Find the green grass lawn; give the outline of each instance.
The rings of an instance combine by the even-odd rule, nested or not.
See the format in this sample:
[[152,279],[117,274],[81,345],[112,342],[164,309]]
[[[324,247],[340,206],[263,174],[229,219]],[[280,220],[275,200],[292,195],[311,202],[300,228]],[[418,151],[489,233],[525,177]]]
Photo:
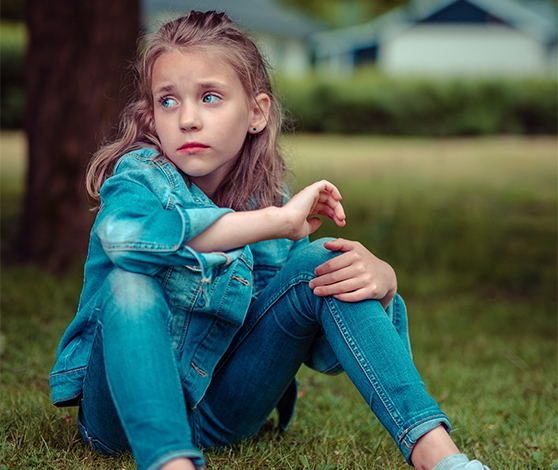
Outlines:
[[[430,391],[453,422],[455,440],[465,453],[481,459],[494,470],[558,469],[557,360],[557,138],[500,137],[438,140],[402,138],[319,136],[295,136],[283,141],[296,173],[295,188],[325,177],[340,187],[348,217],[348,226],[340,230],[327,220],[316,236],[339,236],[360,241],[395,268],[409,311],[414,360]],[[50,405],[48,379],[59,338],[75,312],[81,285],[81,266],[61,280],[33,267],[2,265],[0,469],[135,469],[132,457],[108,458],[95,454],[82,443],[76,424],[76,408],[57,409]],[[254,440],[225,452],[207,452],[209,467],[220,470],[273,469],[408,469],[390,438],[345,375],[327,378],[303,368],[300,373],[300,396],[295,418],[287,434],[275,435],[271,421]],[[22,187],[24,142],[20,134],[2,134],[2,240],[4,249],[9,246],[17,218]]]

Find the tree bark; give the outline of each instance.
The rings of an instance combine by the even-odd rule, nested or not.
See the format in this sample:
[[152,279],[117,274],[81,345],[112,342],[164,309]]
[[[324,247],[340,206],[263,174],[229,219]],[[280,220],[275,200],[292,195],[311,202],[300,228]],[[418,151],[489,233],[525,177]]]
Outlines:
[[15,244],[17,252],[23,260],[41,265],[54,272],[63,272],[86,253],[90,229],[93,217],[84,185],[85,168],[101,139],[110,137],[125,100],[127,73],[127,66],[134,57],[139,26],[139,0],[27,0],[27,21],[30,39],[27,63],[27,102],[25,127],[29,142],[29,154],[25,197],[18,235]]

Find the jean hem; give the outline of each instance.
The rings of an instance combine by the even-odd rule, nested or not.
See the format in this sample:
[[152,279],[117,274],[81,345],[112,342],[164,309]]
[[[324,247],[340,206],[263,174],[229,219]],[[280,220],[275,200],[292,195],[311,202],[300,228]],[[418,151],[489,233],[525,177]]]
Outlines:
[[401,452],[409,465],[413,466],[410,457],[415,445],[420,438],[440,425],[444,426],[449,435],[451,429],[451,425],[449,420],[443,412],[442,414],[428,417],[418,422],[406,430],[404,437],[399,441],[398,446]]
[[196,450],[188,449],[182,449],[178,450],[170,451],[159,457],[144,470],[156,470],[165,464],[174,459],[179,458],[188,458],[192,460],[197,469],[201,469],[205,468],[205,459],[203,455],[200,451]]

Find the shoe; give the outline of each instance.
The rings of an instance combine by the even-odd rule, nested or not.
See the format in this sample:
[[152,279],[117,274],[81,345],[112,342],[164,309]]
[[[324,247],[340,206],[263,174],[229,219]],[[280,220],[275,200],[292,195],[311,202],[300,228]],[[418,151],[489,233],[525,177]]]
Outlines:
[[467,463],[463,468],[463,470],[489,470],[491,469],[487,466],[482,464],[480,461],[476,460],[472,460]]

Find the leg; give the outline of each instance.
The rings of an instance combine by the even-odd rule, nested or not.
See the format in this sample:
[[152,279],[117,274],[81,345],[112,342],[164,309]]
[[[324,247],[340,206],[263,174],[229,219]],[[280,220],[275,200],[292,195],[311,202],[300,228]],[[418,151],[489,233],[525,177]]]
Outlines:
[[447,432],[442,427],[438,427],[420,437],[411,454],[411,460],[414,466],[419,470],[427,470],[431,469],[439,462],[446,457],[452,455],[459,454],[459,450]]
[[410,352],[378,301],[367,301],[346,304],[331,297],[319,298],[308,287],[315,267],[335,255],[323,248],[323,243],[315,242],[303,250],[282,269],[251,307],[247,321],[233,342],[202,404],[201,417],[203,430],[209,429],[204,444],[227,443],[252,434],[261,426],[278,401],[308,353],[315,335],[322,329],[343,367],[377,416],[396,442],[406,459],[410,462],[410,454],[418,439],[441,424],[449,430],[449,422],[436,403],[426,392],[424,385],[410,357]]
[[153,278],[116,269],[106,280],[99,296],[102,301],[98,324],[83,389],[83,397],[80,412],[80,426],[85,440],[102,452],[132,451],[139,469],[155,469],[177,457],[193,458],[198,466],[203,466],[203,456],[194,446],[186,409],[185,401],[171,346],[168,323],[169,319],[168,306],[161,287]]

